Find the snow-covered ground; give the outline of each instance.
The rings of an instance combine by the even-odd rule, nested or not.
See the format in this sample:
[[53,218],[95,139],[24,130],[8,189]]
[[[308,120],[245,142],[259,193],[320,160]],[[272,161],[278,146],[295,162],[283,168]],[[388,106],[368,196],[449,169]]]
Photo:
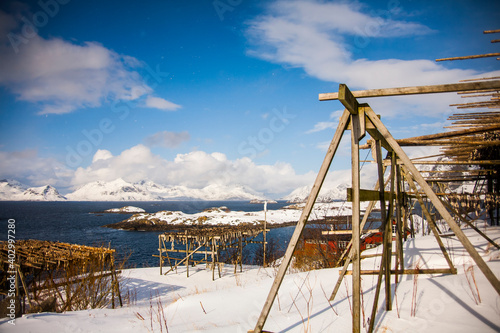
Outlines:
[[[61,313],[28,314],[16,319],[15,326],[8,323],[6,319],[0,320],[0,332],[167,332],[163,317],[170,332],[246,332],[254,327],[276,273],[276,268],[263,268],[252,266],[244,266],[243,272],[234,274],[234,267],[228,264],[224,267],[222,277],[212,281],[210,272],[202,265],[190,269],[190,277],[186,278],[185,267],[161,277],[158,267],[123,270],[122,289],[132,293],[134,301],[118,309],[100,309]],[[412,275],[402,276],[393,299],[393,310],[389,312],[384,311],[384,291],[382,287],[376,323],[376,332],[465,332],[500,332],[500,297],[475,265],[455,236],[443,240],[458,271],[458,275],[419,275],[417,280]],[[350,309],[351,277],[347,275],[334,302],[327,301],[339,275],[339,268],[303,272],[292,272],[286,275],[264,329],[274,332],[351,332],[351,313]],[[404,243],[405,255],[405,267],[411,268],[418,264],[422,268],[445,268],[447,265],[432,235],[410,239]],[[464,229],[465,233],[496,275],[500,277],[500,252],[491,246],[471,229]],[[369,321],[377,276],[365,275],[362,280],[364,322]],[[362,259],[362,269],[378,269],[379,258]],[[493,239],[500,242],[500,227],[481,227]],[[363,252],[365,254],[382,252],[380,247]],[[411,315],[412,303],[416,308],[415,316]],[[397,286],[392,282],[393,291]],[[472,279],[474,275],[477,289]]]

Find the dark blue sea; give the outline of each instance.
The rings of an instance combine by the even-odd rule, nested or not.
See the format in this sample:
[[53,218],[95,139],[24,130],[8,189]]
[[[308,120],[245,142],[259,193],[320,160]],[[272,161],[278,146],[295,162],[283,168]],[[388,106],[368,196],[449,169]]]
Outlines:
[[[15,234],[16,240],[27,239],[33,239],[55,241],[92,246],[100,246],[105,245],[115,249],[119,258],[129,255],[128,266],[137,267],[159,266],[158,258],[152,256],[158,254],[158,235],[162,232],[144,232],[119,230],[102,227],[108,224],[119,222],[128,218],[132,214],[96,214],[92,213],[112,208],[118,208],[129,205],[145,209],[148,214],[163,210],[180,211],[187,213],[198,213],[207,208],[225,206],[234,211],[258,211],[263,210],[263,204],[251,204],[247,201],[203,201],[125,202],[0,202],[0,240],[7,241],[8,219],[15,219]],[[274,242],[276,246],[284,251],[295,227],[274,228],[269,232],[267,237],[269,242]],[[253,252],[257,250],[255,244],[250,244],[245,249],[247,261],[253,259]],[[283,201],[276,204],[268,204],[268,210],[279,209],[287,204]]]

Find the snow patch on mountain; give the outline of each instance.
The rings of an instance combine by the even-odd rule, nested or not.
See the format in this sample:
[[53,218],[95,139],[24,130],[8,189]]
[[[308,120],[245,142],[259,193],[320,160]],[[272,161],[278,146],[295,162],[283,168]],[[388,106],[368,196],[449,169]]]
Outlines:
[[[324,186],[321,190],[316,201],[316,202],[325,203],[346,199],[346,190],[349,184],[339,184],[335,186]],[[286,200],[291,203],[298,203],[305,202],[310,194],[312,186],[304,186],[296,189],[286,196],[281,199]]]

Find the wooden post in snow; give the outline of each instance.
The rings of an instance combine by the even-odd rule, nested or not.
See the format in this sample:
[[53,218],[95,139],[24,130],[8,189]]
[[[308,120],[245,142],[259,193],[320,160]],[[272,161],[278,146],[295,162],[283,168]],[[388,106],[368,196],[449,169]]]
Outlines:
[[340,141],[347,126],[350,113],[346,109],[341,117],[339,125],[335,133],[324,160],[303,210],[290,241],[272,286],[259,317],[253,332],[261,333],[285,274],[289,266],[301,235],[304,229],[315,202],[335,154],[339,146]]
[[266,237],[267,219],[267,201],[265,201],[264,204],[264,215],[265,219],[264,220],[263,239],[263,266],[264,268],[267,267],[266,262]]
[[361,295],[360,280],[361,282],[360,273],[361,268],[360,263],[360,190],[359,149],[359,138],[361,131],[360,127],[359,114],[351,114],[351,120],[352,128],[351,133],[352,185],[352,268],[353,272],[352,285],[353,310],[352,323],[353,333],[360,333],[360,301]]
[[163,264],[162,251],[163,253],[162,241],[161,234],[158,238],[159,244],[159,257],[160,271],[160,275],[162,275],[162,268]]

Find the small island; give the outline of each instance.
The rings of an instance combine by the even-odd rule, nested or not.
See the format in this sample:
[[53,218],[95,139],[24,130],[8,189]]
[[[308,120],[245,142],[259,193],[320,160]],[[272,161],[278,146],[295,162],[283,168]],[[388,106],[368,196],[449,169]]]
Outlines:
[[132,206],[123,206],[125,207],[118,208],[114,208],[105,210],[101,212],[92,212],[95,214],[109,213],[122,214],[128,214],[145,213],[145,210],[141,208]]
[[269,204],[274,204],[278,203],[277,201],[273,200],[265,200],[257,199],[253,199],[249,202],[252,204],[264,204],[266,202]]

